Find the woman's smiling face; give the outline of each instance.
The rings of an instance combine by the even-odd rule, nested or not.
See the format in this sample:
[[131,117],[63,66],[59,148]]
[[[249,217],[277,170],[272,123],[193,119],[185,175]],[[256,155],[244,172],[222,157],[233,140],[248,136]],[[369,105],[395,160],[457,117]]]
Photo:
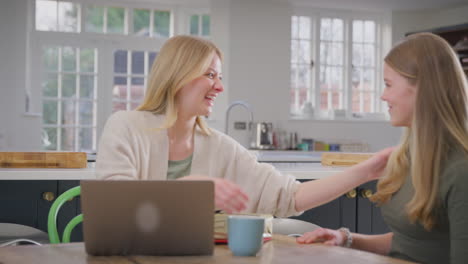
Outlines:
[[394,126],[403,126],[410,127],[412,121],[416,97],[416,86],[409,83],[408,79],[393,69],[386,63],[384,65],[384,74],[385,88],[381,96],[381,100],[385,101],[388,105],[388,109],[391,119],[391,124]]
[[210,115],[215,100],[218,94],[224,91],[224,87],[222,83],[222,68],[221,61],[218,55],[215,54],[206,72],[201,76],[195,79],[183,87],[177,92],[176,99],[179,114],[189,117],[198,116],[206,116]]

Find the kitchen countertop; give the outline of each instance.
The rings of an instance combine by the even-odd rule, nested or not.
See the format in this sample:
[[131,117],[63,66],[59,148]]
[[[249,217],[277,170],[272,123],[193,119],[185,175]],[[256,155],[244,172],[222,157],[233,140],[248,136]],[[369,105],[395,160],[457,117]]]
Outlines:
[[[322,166],[320,162],[321,152],[295,151],[263,151],[250,150],[257,157],[259,161],[269,163],[283,173],[292,175],[298,179],[318,179],[323,178],[344,170],[346,167],[334,167]],[[0,180],[76,180],[95,179],[94,168],[94,161],[87,164],[90,167],[83,169],[32,169],[0,168]]]
[[[94,168],[87,168],[83,169],[0,169],[0,180],[76,180],[95,179]],[[289,174],[294,176],[298,179],[320,179],[344,170],[344,167],[327,167],[323,166],[319,163],[273,163],[272,165],[285,174]]]

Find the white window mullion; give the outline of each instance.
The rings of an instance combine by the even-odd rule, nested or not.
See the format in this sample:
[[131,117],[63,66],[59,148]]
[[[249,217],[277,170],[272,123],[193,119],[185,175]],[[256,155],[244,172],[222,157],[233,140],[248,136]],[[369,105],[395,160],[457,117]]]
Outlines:
[[315,103],[315,108],[316,112],[320,112],[321,110],[321,106],[320,99],[321,101],[320,79],[320,72],[321,68],[320,57],[320,48],[321,42],[320,38],[321,30],[320,24],[321,22],[321,18],[322,17],[318,16],[314,19],[314,38],[315,40],[314,51],[316,55],[315,62],[315,69],[314,73],[315,77],[314,87]]
[[75,64],[76,69],[75,86],[76,84],[75,90],[76,96],[75,115],[75,119],[74,140],[74,151],[79,151],[79,133],[81,120],[80,119],[80,104],[81,100],[80,95],[81,72],[80,67],[81,48],[77,47],[79,48],[75,48],[76,52],[75,53],[76,59],[75,57],[76,66]]
[[108,26],[108,9],[109,8],[105,7],[103,9],[103,33],[107,33],[108,31],[107,24]]
[[381,95],[382,89],[382,79],[384,78],[380,78],[380,77],[382,73],[383,67],[378,67],[382,65],[383,65],[383,58],[381,59],[379,55],[380,53],[381,55],[381,48],[382,44],[381,41],[383,36],[381,30],[382,20],[378,20],[380,21],[376,21],[375,32],[376,39],[375,42],[375,47],[374,56],[375,60],[374,64],[375,68],[374,77],[375,93],[373,97],[374,101],[373,106],[373,111],[376,112],[382,111],[382,109],[381,104],[382,104],[381,100],[378,100],[380,93]]
[[149,31],[149,36],[152,37],[154,36],[154,14],[155,10],[150,10],[150,22],[149,29],[150,33]]
[[[59,73],[57,75],[57,99],[58,97],[57,104],[57,121],[58,125],[57,126],[57,136],[56,140],[57,150],[62,150],[61,142],[62,132],[62,115],[63,117],[62,108],[62,75],[63,74]],[[61,72],[62,66],[62,52],[63,48],[59,46],[58,51],[58,72],[60,72]]]
[[[100,137],[104,127],[105,122],[112,112],[112,102],[113,94],[112,96],[113,78],[113,71],[114,71],[113,67],[108,67],[108,64],[103,62],[113,63],[113,54],[115,50],[104,43],[101,42],[96,45],[97,51],[97,65],[96,69],[97,75],[95,82],[96,82],[97,106],[97,119],[96,132],[98,137]],[[96,140],[99,141],[99,138]]]
[[124,8],[124,35],[128,35],[133,34],[133,9],[131,8]]
[[346,81],[346,86],[344,87],[345,91],[345,96],[347,104],[342,108],[346,109],[346,113],[348,117],[351,116],[352,112],[353,87],[352,83],[353,61],[353,21],[354,20],[350,19],[346,28],[346,32],[348,32],[348,35],[346,48],[347,52],[347,56],[346,56],[348,61],[343,65],[346,65],[347,78],[345,79]]
[[127,89],[126,98],[126,108],[127,110],[131,110],[131,94],[130,96],[131,90],[132,72],[131,73],[132,67],[132,50],[128,50],[127,53],[127,84],[126,91]]

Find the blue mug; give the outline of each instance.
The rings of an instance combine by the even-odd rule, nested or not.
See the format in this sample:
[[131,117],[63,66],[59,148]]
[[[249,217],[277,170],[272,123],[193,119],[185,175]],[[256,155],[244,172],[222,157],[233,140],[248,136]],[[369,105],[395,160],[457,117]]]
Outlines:
[[229,248],[235,256],[255,256],[261,248],[263,243],[263,236],[265,224],[265,220],[263,217],[243,215],[232,215],[228,217],[228,246]]

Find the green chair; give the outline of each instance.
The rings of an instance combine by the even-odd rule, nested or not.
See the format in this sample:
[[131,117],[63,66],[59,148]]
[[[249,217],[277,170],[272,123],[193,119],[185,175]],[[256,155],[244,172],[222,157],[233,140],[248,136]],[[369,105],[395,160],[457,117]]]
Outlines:
[[76,187],[72,188],[62,194],[55,200],[50,209],[48,216],[48,231],[49,239],[51,244],[66,243],[70,242],[71,233],[75,226],[83,221],[83,215],[81,214],[74,217],[66,226],[63,233],[62,241],[60,241],[59,235],[57,229],[57,218],[58,212],[62,205],[66,202],[72,198],[80,195],[81,190],[80,185]]

